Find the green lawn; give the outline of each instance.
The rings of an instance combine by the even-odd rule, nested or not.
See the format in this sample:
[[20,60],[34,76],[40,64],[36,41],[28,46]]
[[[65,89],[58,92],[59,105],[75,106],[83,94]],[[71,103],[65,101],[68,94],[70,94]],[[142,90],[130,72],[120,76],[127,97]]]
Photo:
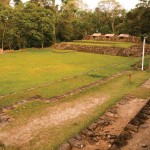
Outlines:
[[120,44],[127,43],[134,44],[136,43],[126,42],[120,42],[116,41],[118,42],[112,41],[108,41],[110,40],[105,41],[95,40],[74,40],[74,42],[88,43],[101,43],[99,44],[103,43],[107,43]]
[[[80,116],[74,120],[67,121],[60,125],[40,131],[40,136],[35,136],[30,142],[25,145],[22,145],[22,148],[26,147],[26,149],[47,149],[54,150],[58,148],[58,146],[70,137],[79,132],[101,115],[110,107],[127,94],[131,94],[140,97],[145,97],[150,96],[149,90],[138,88],[139,85],[149,78],[150,72],[133,71],[131,65],[140,60],[140,58],[133,58],[114,56],[85,53],[78,52],[67,50],[56,50],[49,48],[41,50],[30,49],[23,52],[19,52],[8,54],[0,55],[0,84],[1,82],[0,91],[0,95],[5,95],[5,97],[0,98],[0,108],[9,105],[13,104],[18,101],[37,95],[47,98],[63,94],[67,92],[96,81],[109,77],[114,74],[128,70],[132,71],[132,77],[131,82],[129,82],[127,72],[120,76],[111,80],[105,84],[101,85],[98,85],[69,97],[65,98],[58,102],[54,103],[46,103],[43,101],[34,100],[7,112],[7,114],[14,119],[9,125],[1,129],[0,131],[8,131],[19,126],[25,125],[29,120],[46,114],[47,108],[79,102],[84,102],[91,97],[98,96],[96,97],[108,96],[108,100],[103,104],[88,112],[88,114]],[[17,146],[13,145],[6,149],[19,149]],[[56,81],[65,77],[74,77],[57,82]],[[34,87],[34,89],[22,92],[19,91]],[[39,86],[45,83],[50,83],[40,88]],[[13,92],[18,92],[12,95],[6,95]],[[58,136],[51,136],[56,135]]]
[[55,53],[51,51],[53,49],[48,49],[46,50],[30,50],[23,52],[18,52],[9,54],[1,55],[0,56],[0,85],[1,83],[0,90],[0,95],[4,95],[10,93],[22,90],[28,88],[38,86],[44,83],[51,82],[70,76],[74,76],[90,70],[99,68],[103,66],[108,66],[117,63],[121,64],[125,62],[129,65],[135,62],[132,58],[118,57],[93,54],[75,52],[61,53]]
[[[87,127],[90,123],[94,121],[104,113],[109,108],[124,97],[124,96],[129,94],[134,95],[140,98],[143,97],[149,97],[150,95],[149,91],[145,89],[140,89],[139,85],[149,78],[150,73],[146,72],[139,72],[133,71],[132,78],[131,82],[128,81],[128,77],[127,74],[122,75],[122,76],[116,78],[105,84],[100,86],[96,86],[84,91],[83,92],[64,100],[58,103],[56,103],[51,106],[49,105],[51,104],[44,104],[46,103],[41,104],[39,104],[43,102],[32,102],[18,108],[14,110],[9,112],[9,115],[13,116],[18,122],[19,125],[27,121],[31,115],[34,119],[36,117],[35,116],[40,114],[40,113],[45,110],[43,109],[50,106],[51,107],[57,106],[64,105],[66,102],[66,105],[71,104],[77,102],[81,102],[85,101],[91,97],[100,97],[104,95],[109,95],[109,97],[107,101],[106,102],[90,111],[86,114],[82,115],[75,119],[72,119],[54,127],[51,127],[44,129],[40,132],[40,136],[35,136],[28,144],[22,145],[22,148],[26,147],[27,149],[52,150],[56,150],[59,146],[60,144],[64,142],[69,138],[75,136],[75,134],[80,133],[81,130]],[[16,149],[19,147],[8,147],[8,149],[12,150],[16,148]],[[52,136],[52,135],[56,135],[57,136]],[[40,144],[37,143],[40,142]]]
[[101,41],[87,40],[80,40],[82,41],[77,41],[71,42],[69,43],[76,45],[80,45],[95,46],[110,47],[127,48],[128,48],[136,44],[132,43],[126,42],[119,42],[105,41]]
[[[85,53],[70,51],[63,51],[63,53],[58,53],[61,51],[51,49],[37,50],[30,49],[26,51],[22,52],[11,53],[11,54],[0,55],[0,84],[1,82],[0,91],[0,95],[6,95],[10,93],[17,92],[16,94],[0,98],[0,107],[6,106],[23,99],[37,95],[40,95],[46,98],[50,98],[64,93],[98,80],[105,78],[122,71],[130,69],[131,64],[132,64],[139,60],[136,58],[132,58],[113,56],[94,54]],[[57,82],[55,81],[62,79],[66,77],[73,77],[80,74],[80,76],[66,80],[61,81]],[[20,91],[28,88],[32,88],[32,87],[36,88],[34,89],[20,93]],[[50,83],[49,85],[42,87],[37,87],[45,83]],[[110,66],[116,64],[116,66]],[[95,71],[94,69],[100,69]]]

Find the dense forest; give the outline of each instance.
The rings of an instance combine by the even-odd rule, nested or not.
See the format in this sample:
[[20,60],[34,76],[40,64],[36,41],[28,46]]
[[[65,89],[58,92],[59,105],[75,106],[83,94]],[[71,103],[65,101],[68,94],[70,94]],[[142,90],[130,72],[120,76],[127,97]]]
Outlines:
[[126,33],[137,36],[150,36],[150,0],[139,0],[139,2],[133,10],[127,11],[123,8],[121,6],[117,1],[113,0],[103,0],[99,1],[98,6],[93,10],[89,10],[86,4],[81,0],[62,0],[61,6],[56,5],[55,0],[31,0],[25,3],[20,0],[13,0],[14,2],[13,6],[9,4],[9,0],[2,0],[0,3],[0,49],[16,49],[34,47],[47,47],[51,45],[56,42],[65,41],[69,41],[73,40],[82,39],[84,35],[88,34],[92,34],[96,32],[104,33],[116,33],[114,34]]

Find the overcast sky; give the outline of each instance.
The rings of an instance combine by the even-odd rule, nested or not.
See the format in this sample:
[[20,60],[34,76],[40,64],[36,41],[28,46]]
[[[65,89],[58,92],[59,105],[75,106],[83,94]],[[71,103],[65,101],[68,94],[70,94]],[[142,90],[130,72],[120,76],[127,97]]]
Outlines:
[[[126,9],[129,10],[135,7],[135,5],[140,1],[138,0],[115,0],[118,1],[123,7],[124,8]],[[84,2],[88,4],[89,8],[94,9],[97,5],[100,0],[83,0]],[[62,0],[56,0],[56,3],[60,4],[60,1]],[[22,0],[24,2],[29,0]]]
[[[135,7],[135,5],[140,1],[138,0],[115,0],[117,1],[124,7],[122,8],[126,8],[124,9],[130,10],[130,9]],[[89,7],[93,9],[94,8],[95,8],[100,0],[82,0],[87,3]]]

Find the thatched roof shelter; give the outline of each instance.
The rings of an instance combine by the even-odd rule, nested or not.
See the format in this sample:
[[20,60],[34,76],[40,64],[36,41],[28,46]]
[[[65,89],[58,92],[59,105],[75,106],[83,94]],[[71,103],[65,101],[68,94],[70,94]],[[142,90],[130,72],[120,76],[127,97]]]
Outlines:
[[131,36],[128,34],[121,34],[117,37],[123,38],[127,38]]
[[102,34],[100,33],[95,33],[91,36],[96,37],[102,36]]
[[109,38],[110,37],[114,37],[116,35],[114,34],[104,34],[106,35],[104,36]]

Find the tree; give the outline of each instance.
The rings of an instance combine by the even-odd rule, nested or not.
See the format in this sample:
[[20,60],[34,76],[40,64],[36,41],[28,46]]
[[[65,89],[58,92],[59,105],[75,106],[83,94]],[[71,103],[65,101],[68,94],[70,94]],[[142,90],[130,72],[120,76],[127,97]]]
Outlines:
[[[133,35],[138,36],[142,36],[140,37],[146,36],[150,36],[150,27],[149,29],[150,23],[150,0],[140,0],[140,2],[135,9],[134,9],[127,13],[126,22],[126,27],[128,32]],[[150,43],[150,38],[149,41]]]
[[58,13],[58,17],[56,26],[57,40],[64,41],[69,41],[77,39],[81,39],[85,33],[86,28],[87,24],[85,24],[85,20],[88,24],[90,22],[89,19],[87,22],[86,16],[88,14],[87,11],[87,5],[81,0],[73,0],[75,1],[69,0],[62,0],[62,4],[59,12]]
[[53,41],[55,44],[56,40],[56,21],[58,13],[58,5],[55,4],[55,0],[51,0],[51,3],[50,8],[53,13],[54,17],[53,28]]
[[62,3],[61,10],[60,9],[58,18],[57,27],[57,38],[58,36],[60,40],[63,41],[68,41],[72,40],[73,36],[73,28],[72,23],[74,19],[74,14],[76,11],[76,7],[74,1],[62,1],[65,3]]
[[0,22],[1,20],[0,29],[0,40],[1,48],[4,49],[17,49],[27,47],[41,47],[50,46],[53,42],[54,37],[53,32],[54,17],[53,13],[50,9],[43,7],[40,6],[36,4],[30,2],[25,4],[19,3],[13,8],[9,6],[2,3],[0,3]]
[[3,51],[4,49],[5,35],[8,29],[8,25],[12,24],[11,23],[10,20],[12,12],[11,14],[11,8],[9,7],[10,6],[2,3],[0,3],[0,31],[1,43],[1,47]]
[[117,0],[102,0],[98,3],[98,7],[103,15],[104,19],[105,17],[105,22],[107,22],[107,24],[113,33],[115,33],[115,28],[116,18],[121,15],[121,12],[122,8],[120,4],[118,4],[120,3],[115,1]]
[[93,18],[93,22],[95,26],[95,31],[93,32],[99,32],[104,34],[108,33],[112,33],[111,24],[109,20],[107,20],[105,15],[104,12],[103,12],[97,7],[95,10]]
[[138,0],[141,1],[135,6],[139,8],[139,7],[143,7],[146,8],[150,7],[150,0]]
[[13,0],[15,5],[17,5],[23,1],[20,0]]
[[28,3],[23,10],[24,23],[20,22],[22,27],[26,29],[27,30],[23,32],[20,34],[24,34],[22,36],[26,37],[28,47],[40,47],[49,46],[52,42],[53,44],[53,26],[54,22],[53,16],[54,18],[52,11],[49,9],[44,8],[46,7],[41,7],[33,3]]
[[30,2],[37,4],[42,7],[47,8],[45,9],[50,9],[53,13],[53,17],[54,15],[53,20],[54,18],[53,23],[53,43],[57,42],[56,41],[56,22],[58,10],[58,5],[56,5],[55,1],[57,0],[30,0]]

